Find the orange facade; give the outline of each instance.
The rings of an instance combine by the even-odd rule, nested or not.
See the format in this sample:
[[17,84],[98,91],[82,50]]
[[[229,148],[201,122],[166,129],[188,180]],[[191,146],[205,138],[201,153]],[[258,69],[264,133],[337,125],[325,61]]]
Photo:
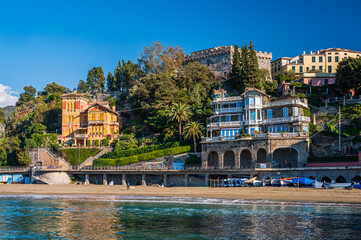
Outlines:
[[65,94],[61,96],[63,102],[62,107],[62,143],[66,144],[70,144],[78,146],[103,146],[103,140],[107,138],[110,139],[110,142],[114,141],[118,136],[120,124],[120,118],[115,109],[111,109],[106,102],[97,102],[85,97],[85,95],[74,92],[69,94]]

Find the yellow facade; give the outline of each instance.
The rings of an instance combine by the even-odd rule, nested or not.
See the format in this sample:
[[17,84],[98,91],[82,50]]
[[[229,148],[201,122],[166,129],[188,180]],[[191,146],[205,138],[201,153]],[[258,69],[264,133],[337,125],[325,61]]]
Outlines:
[[331,48],[323,50],[308,54],[304,53],[304,54],[291,58],[284,57],[276,60],[271,63],[272,73],[273,78],[279,74],[290,70],[294,71],[297,75],[301,74],[305,72],[314,72],[316,71],[326,73],[336,73],[337,67],[339,62],[348,57],[357,58],[361,56],[361,52],[346,49],[335,48]]
[[93,102],[89,99],[85,98],[82,94],[75,93],[67,94],[61,96],[63,102],[62,115],[62,143],[69,144],[73,144],[79,146],[83,146],[87,145],[94,146],[99,144],[101,147],[103,139],[110,138],[110,142],[111,142],[118,137],[120,121],[119,115],[115,110],[110,108],[106,103]]

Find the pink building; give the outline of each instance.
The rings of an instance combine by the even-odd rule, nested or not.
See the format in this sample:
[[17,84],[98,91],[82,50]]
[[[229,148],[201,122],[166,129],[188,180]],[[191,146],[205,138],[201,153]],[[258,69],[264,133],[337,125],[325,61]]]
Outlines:
[[299,77],[298,81],[304,84],[315,86],[322,86],[326,85],[335,84],[336,82],[336,74],[334,73],[304,73]]

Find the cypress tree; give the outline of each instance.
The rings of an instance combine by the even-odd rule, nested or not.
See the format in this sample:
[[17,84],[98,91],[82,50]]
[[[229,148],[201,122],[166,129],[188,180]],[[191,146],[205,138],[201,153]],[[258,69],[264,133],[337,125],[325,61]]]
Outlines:
[[249,65],[249,56],[247,44],[244,44],[246,45],[242,47],[241,64],[241,70],[242,68],[241,76],[241,80],[244,87],[250,87],[249,84],[250,80],[249,79],[249,74],[250,70]]
[[241,61],[240,56],[239,49],[238,45],[235,45],[233,54],[232,61],[230,76],[231,82],[230,80],[230,85],[235,89],[240,92],[243,90],[243,83],[241,77],[242,68],[241,67]]
[[259,69],[257,57],[256,52],[254,49],[254,46],[251,40],[249,47],[249,52],[248,50],[249,58],[249,73],[248,77],[249,81],[249,87],[255,87],[257,84],[259,80]]

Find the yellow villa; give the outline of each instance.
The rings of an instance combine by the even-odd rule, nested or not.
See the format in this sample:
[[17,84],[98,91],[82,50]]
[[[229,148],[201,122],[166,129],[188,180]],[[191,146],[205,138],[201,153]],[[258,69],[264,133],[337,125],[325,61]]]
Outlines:
[[357,58],[361,57],[361,52],[347,49],[335,48],[327,48],[329,49],[320,50],[316,52],[311,51],[308,55],[305,52],[301,55],[296,56],[292,58],[286,57],[282,57],[271,62],[271,71],[273,79],[279,74],[292,70],[298,75],[309,72],[334,73],[336,73],[337,67],[339,62],[348,57]]
[[118,137],[120,122],[119,114],[115,111],[115,107],[110,108],[107,102],[94,101],[88,98],[83,94],[75,92],[72,93],[61,95],[62,101],[62,131],[61,142],[65,144],[72,144],[78,146],[94,146],[98,145],[102,147],[104,139],[110,139],[109,142],[111,142]]

